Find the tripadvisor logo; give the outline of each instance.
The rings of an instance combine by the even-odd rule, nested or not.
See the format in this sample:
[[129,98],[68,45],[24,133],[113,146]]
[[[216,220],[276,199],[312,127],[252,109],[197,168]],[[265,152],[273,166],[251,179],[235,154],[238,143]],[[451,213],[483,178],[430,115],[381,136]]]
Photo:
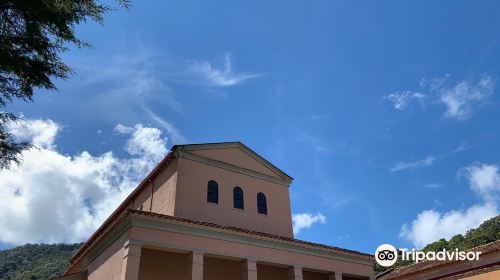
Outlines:
[[431,251],[425,252],[414,249],[409,250],[405,248],[400,248],[398,251],[393,245],[387,244],[382,244],[376,250],[375,255],[375,259],[378,264],[385,267],[394,265],[398,259],[398,255],[400,255],[402,261],[410,260],[416,263],[423,261],[432,261],[437,260],[442,261],[446,260],[453,261],[478,261],[481,252],[475,251],[459,251],[458,249],[452,250],[448,250],[444,249],[440,251]]
[[376,262],[380,265],[385,267],[394,265],[396,262],[398,258],[398,253],[397,249],[393,246],[389,244],[382,244],[376,249],[375,256]]

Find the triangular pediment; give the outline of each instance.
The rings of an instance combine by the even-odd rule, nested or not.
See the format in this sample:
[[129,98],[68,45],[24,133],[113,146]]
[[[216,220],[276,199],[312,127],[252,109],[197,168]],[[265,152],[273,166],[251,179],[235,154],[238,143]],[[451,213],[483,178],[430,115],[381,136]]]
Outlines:
[[249,170],[285,181],[289,182],[293,179],[288,175],[272,164],[249,148],[240,142],[226,142],[222,143],[197,144],[185,145],[176,145],[171,149],[174,150],[185,152],[198,156],[221,162],[244,169]]

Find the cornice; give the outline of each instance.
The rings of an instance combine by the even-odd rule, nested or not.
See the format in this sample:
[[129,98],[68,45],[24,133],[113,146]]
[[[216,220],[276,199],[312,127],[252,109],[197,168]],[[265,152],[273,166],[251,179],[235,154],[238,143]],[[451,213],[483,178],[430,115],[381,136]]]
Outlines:
[[354,263],[365,265],[371,265],[373,264],[372,260],[362,256],[357,257],[347,253],[335,252],[328,250],[303,246],[284,241],[284,242],[277,241],[264,238],[256,238],[243,234],[239,234],[235,232],[228,233],[230,232],[219,231],[212,229],[204,228],[201,226],[188,225],[152,218],[147,218],[132,214],[131,217],[131,226],[162,231],[171,232],[207,238],[220,240],[254,246],[267,248],[314,256]]

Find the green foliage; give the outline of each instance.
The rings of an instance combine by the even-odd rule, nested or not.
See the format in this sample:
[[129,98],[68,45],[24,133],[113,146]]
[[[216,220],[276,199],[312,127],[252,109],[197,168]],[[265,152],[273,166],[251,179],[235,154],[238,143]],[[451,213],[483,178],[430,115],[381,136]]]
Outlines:
[[18,164],[21,159],[20,155],[22,151],[31,147],[32,145],[26,142],[22,142],[16,141],[8,131],[7,124],[16,121],[16,118],[13,114],[5,112],[0,112],[0,169],[4,168],[10,163],[14,163]]
[[[500,239],[500,215],[482,223],[478,228],[469,230],[465,235],[466,236],[460,234],[454,236],[448,241],[443,238],[427,245],[421,250],[425,252],[434,251],[440,251],[444,249],[449,250],[454,250],[457,248],[460,250],[465,250],[492,242]],[[391,268],[396,268],[408,265],[413,263],[413,261],[403,261],[399,258],[397,262],[391,267],[382,267],[375,262],[374,266],[374,270],[376,274],[383,272]]]
[[27,244],[13,249],[0,251],[0,279],[18,280],[25,279],[39,280],[51,279],[61,275],[68,266],[68,260],[82,244],[55,244],[49,245],[43,244],[39,245]]
[[[102,23],[103,15],[111,9],[108,5],[102,4],[97,0],[1,0],[0,5],[0,109],[17,98],[27,102],[33,101],[34,88],[57,90],[52,79],[67,79],[72,73],[71,68],[63,62],[60,56],[66,50],[69,43],[79,47],[86,47],[90,45],[77,38],[74,32],[75,26],[88,20]],[[19,152],[31,146],[17,142],[7,130],[8,122],[16,119],[15,115],[0,112],[4,114],[0,119],[0,168],[8,168],[12,162],[17,163],[21,160]],[[129,7],[129,0],[118,0],[119,5],[125,8]]]

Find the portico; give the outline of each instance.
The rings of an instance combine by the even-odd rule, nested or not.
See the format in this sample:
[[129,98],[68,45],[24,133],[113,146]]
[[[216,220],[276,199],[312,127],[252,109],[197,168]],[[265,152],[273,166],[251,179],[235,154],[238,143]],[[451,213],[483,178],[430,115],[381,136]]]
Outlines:
[[[121,280],[151,279],[208,280],[225,279],[268,280],[335,280],[368,279],[372,278],[371,263],[371,256],[323,245],[283,238],[277,236],[205,223],[145,212],[130,210],[110,232],[110,237],[114,235],[127,236],[121,248],[111,246],[98,253],[99,248],[92,248],[92,255],[117,255],[123,257]],[[103,275],[107,275],[113,266],[109,259],[93,260],[95,266],[89,267],[88,274],[97,276],[88,279],[99,279]]]

